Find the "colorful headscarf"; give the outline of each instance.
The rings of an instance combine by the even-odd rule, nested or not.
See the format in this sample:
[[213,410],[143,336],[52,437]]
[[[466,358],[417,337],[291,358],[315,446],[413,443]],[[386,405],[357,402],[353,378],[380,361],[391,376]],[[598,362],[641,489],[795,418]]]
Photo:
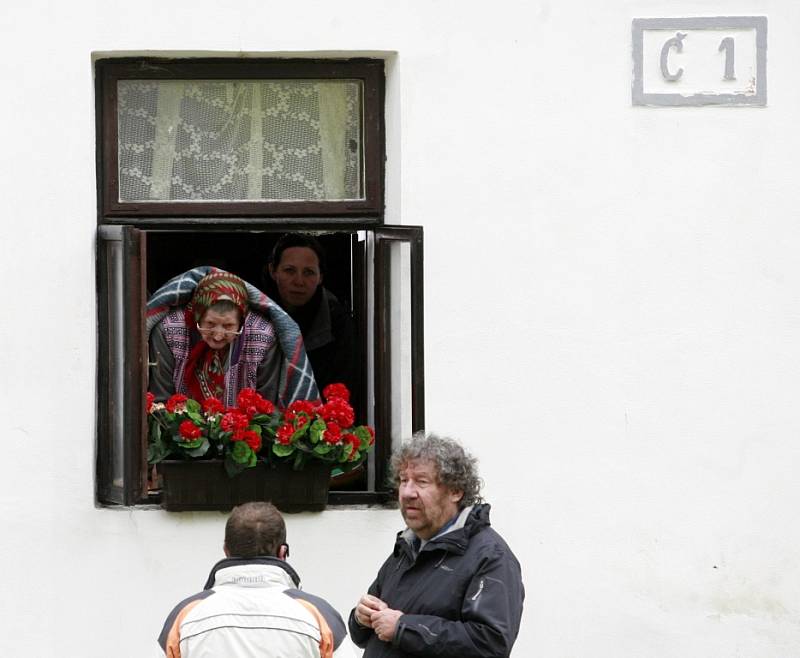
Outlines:
[[228,300],[235,304],[239,310],[243,319],[247,312],[247,303],[248,295],[244,281],[234,274],[221,270],[215,270],[203,277],[198,283],[191,300],[185,309],[193,315],[194,322],[199,323],[203,315],[214,303],[224,300]]

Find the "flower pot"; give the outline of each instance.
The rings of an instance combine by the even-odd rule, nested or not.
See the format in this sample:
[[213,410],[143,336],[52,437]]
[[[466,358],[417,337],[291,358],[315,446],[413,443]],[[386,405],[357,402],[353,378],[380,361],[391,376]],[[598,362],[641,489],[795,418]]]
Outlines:
[[262,462],[232,478],[228,476],[222,460],[176,461],[166,460],[158,463],[158,469],[162,476],[162,508],[172,511],[229,510],[241,503],[253,501],[270,501],[283,512],[318,511],[325,509],[327,502],[331,468],[329,463],[318,460],[309,461],[303,470],[296,471],[284,463],[271,467]]

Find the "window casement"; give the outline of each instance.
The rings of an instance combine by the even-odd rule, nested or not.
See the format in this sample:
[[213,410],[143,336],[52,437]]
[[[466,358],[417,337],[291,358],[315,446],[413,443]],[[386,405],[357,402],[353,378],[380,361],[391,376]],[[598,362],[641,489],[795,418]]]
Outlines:
[[326,280],[352,312],[356,329],[362,419],[376,427],[376,445],[358,481],[341,492],[332,487],[329,503],[380,503],[388,500],[387,463],[392,447],[405,436],[424,427],[422,228],[383,225],[384,153],[383,100],[383,60],[100,59],[96,64],[98,115],[98,194],[97,275],[99,316],[97,458],[96,498],[99,503],[129,505],[159,502],[157,490],[149,490],[145,406],[148,357],[143,308],[149,292],[175,274],[200,264],[224,262],[226,267],[259,287],[258,274],[279,234],[297,230],[314,232],[327,248],[330,263]]
[[124,223],[128,218],[181,217],[208,217],[217,220],[232,217],[360,218],[378,220],[383,212],[384,143],[383,102],[384,77],[382,60],[183,60],[123,59],[98,61],[97,74],[102,134],[101,167],[102,214],[109,223]]

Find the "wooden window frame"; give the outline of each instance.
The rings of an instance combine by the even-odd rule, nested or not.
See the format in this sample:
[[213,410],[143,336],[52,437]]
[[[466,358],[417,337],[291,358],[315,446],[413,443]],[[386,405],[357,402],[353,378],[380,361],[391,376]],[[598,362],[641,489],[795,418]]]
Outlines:
[[[100,222],[130,224],[132,220],[151,221],[155,217],[189,218],[195,223],[218,222],[220,218],[236,218],[239,222],[252,218],[277,217],[282,219],[295,217],[320,218],[312,223],[321,223],[333,216],[342,222],[379,223],[383,213],[384,193],[385,130],[384,125],[384,61],[371,59],[241,59],[219,58],[169,59],[163,58],[100,59],[96,63],[96,93],[98,101],[98,165]],[[357,79],[363,82],[363,136],[364,198],[357,200],[303,201],[179,201],[125,202],[119,200],[117,94],[117,82],[135,79],[163,80],[178,79],[209,79],[232,80],[261,79]]]
[[[374,474],[366,491],[331,491],[328,503],[336,505],[392,504],[394,498],[387,480],[392,443],[392,422],[391,359],[392,341],[389,311],[392,303],[389,244],[401,240],[410,243],[411,329],[412,431],[424,429],[423,263],[421,227],[392,227],[383,225],[385,137],[383,118],[384,73],[382,60],[277,60],[124,58],[96,62],[98,214],[97,274],[99,331],[98,346],[98,399],[96,497],[99,504],[134,505],[160,502],[147,492],[147,451],[144,415],[147,350],[143,319],[146,290],[146,234],[151,230],[187,231],[348,231],[356,245],[356,232],[363,231],[370,237],[354,252],[353,273],[354,305],[372,309],[372,315],[361,313],[357,330],[364,353],[371,345],[367,403],[377,435],[373,461]],[[116,89],[118,79],[222,79],[295,78],[364,79],[364,199],[359,201],[284,202],[183,202],[118,203]]]

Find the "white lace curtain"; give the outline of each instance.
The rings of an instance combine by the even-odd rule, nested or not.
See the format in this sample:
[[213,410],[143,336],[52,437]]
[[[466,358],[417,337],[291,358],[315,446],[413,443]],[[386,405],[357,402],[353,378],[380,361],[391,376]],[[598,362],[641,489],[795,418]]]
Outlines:
[[363,198],[361,175],[361,90],[359,81],[254,80],[221,81],[211,80],[128,80],[118,82],[118,115],[119,189],[120,201],[199,200],[207,201],[286,200],[338,200]]

